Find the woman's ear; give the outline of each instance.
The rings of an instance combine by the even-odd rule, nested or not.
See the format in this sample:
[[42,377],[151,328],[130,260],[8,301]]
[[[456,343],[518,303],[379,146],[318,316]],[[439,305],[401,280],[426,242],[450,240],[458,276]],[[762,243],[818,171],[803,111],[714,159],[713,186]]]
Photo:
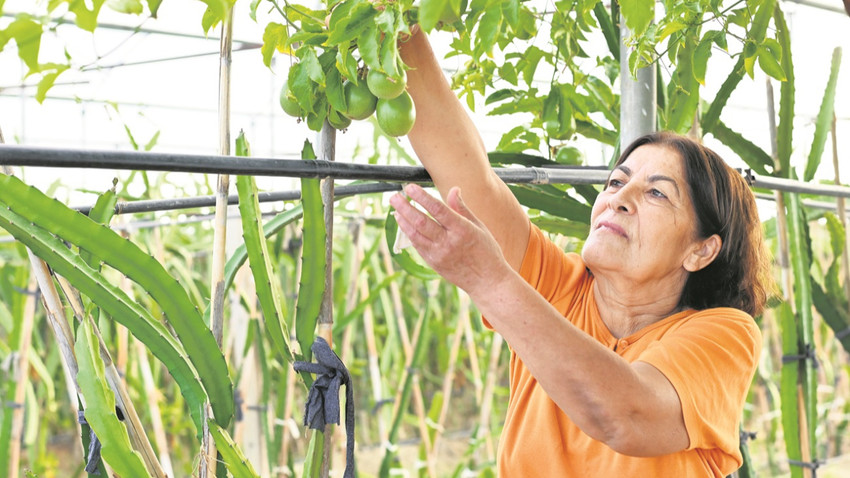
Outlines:
[[693,251],[685,259],[683,266],[688,272],[696,272],[708,266],[718,255],[722,246],[722,239],[716,234],[713,235],[696,243]]

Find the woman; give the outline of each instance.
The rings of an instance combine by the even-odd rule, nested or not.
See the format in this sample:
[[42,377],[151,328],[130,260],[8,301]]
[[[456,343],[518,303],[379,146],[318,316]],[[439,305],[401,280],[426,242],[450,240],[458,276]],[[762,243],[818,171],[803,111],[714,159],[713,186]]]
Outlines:
[[738,422],[760,353],[761,336],[752,316],[759,314],[766,300],[769,275],[754,198],[742,179],[709,149],[678,135],[658,134],[644,137],[626,149],[592,208],[590,232],[580,255],[563,253],[532,224],[512,194],[490,168],[481,138],[449,87],[424,34],[416,33],[401,46],[404,60],[410,66],[408,86],[419,115],[409,140],[446,201],[442,203],[413,184],[405,188],[406,196],[424,207],[430,216],[421,213],[400,194],[390,198],[400,227],[428,264],[449,281],[466,290],[492,328],[503,336],[511,348],[511,394],[498,457],[500,476],[725,476],[740,466]]

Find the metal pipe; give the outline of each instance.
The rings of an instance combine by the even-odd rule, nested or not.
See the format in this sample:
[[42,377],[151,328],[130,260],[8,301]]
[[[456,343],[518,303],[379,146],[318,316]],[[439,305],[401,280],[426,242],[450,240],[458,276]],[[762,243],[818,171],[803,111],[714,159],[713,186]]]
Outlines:
[[[238,158],[226,156],[177,154],[128,151],[71,150],[9,145],[1,145],[0,150],[0,165],[131,170],[149,170],[217,174],[233,174],[284,177],[309,177],[360,180],[375,180],[393,182],[414,182],[427,183],[432,180],[423,167],[357,164],[353,163],[312,160],[265,158]],[[607,178],[608,170],[598,167],[567,167],[549,168],[528,167],[524,168],[495,168],[498,177],[508,183],[545,184],[603,184]],[[766,176],[755,176],[748,170],[742,174],[748,174],[754,187],[791,192],[850,198],[850,187],[810,183]]]

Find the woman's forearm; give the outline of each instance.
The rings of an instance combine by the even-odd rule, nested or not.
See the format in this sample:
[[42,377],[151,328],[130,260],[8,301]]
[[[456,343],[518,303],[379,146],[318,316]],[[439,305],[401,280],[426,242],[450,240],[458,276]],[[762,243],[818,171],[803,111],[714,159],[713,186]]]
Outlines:
[[505,339],[548,395],[582,431],[621,453],[633,455],[652,456],[679,451],[688,445],[680,404],[672,386],[655,367],[639,362],[632,365],[571,324],[516,273],[511,273],[495,287],[484,287],[469,294],[489,322]]

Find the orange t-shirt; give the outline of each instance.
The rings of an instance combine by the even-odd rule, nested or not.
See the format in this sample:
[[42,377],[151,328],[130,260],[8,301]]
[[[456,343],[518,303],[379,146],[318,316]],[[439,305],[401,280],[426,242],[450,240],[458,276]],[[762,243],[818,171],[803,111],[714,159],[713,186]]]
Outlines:
[[613,337],[600,318],[592,290],[594,280],[578,254],[563,252],[532,224],[529,244],[521,268],[521,275],[573,324],[631,363],[639,360],[653,365],[667,377],[679,394],[690,445],[681,452],[655,457],[633,457],[620,454],[582,432],[548,396],[515,353],[511,355],[510,401],[499,447],[499,473],[501,477],[670,477],[725,476],[740,467],[742,459],[739,449],[739,420],[760,353],[761,335],[753,319],[744,312],[729,308],[679,312],[619,340]]

